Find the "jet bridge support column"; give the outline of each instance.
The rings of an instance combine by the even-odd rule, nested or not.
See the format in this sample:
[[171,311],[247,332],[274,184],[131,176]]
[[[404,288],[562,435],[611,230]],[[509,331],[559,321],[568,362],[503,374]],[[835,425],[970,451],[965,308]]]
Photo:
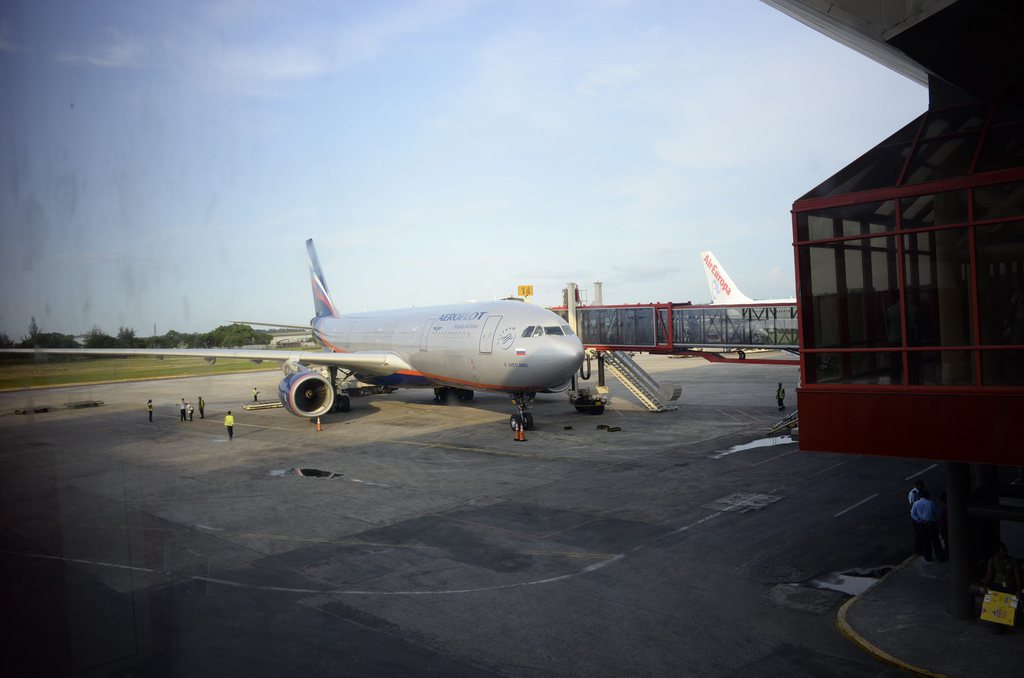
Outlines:
[[567,320],[570,327],[577,336],[580,336],[577,319],[577,301],[578,287],[575,282],[569,281],[566,286],[565,291],[567,314]]

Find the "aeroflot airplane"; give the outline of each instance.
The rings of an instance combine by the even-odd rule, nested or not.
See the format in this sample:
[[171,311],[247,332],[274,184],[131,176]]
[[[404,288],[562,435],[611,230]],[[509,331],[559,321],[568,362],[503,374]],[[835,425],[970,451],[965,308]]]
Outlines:
[[[518,410],[509,420],[512,427],[532,428],[533,416],[526,411],[535,393],[564,390],[582,364],[584,349],[565,321],[548,310],[517,301],[483,302],[338,315],[321,271],[312,239],[306,241],[316,316],[310,321],[314,339],[323,347],[322,351],[167,349],[0,349],[5,352],[109,355],[194,356],[214,362],[218,357],[280,362],[285,375],[279,386],[279,398],[284,407],[295,416],[316,417],[335,409],[348,411],[350,395],[389,392],[402,387],[433,387],[437,400],[446,400],[450,393],[469,401],[476,389],[510,394]],[[317,367],[328,367],[329,376],[322,373]]]
[[711,304],[717,305],[722,304],[740,305],[751,304],[792,304],[796,302],[796,298],[754,300],[745,295],[740,291],[712,252],[706,251],[700,253],[708,283],[712,296]]

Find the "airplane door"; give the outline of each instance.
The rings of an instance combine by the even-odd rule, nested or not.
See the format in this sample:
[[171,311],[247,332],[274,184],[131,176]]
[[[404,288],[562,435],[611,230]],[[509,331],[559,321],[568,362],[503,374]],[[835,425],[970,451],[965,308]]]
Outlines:
[[489,316],[486,320],[481,333],[479,347],[479,353],[491,353],[493,349],[493,342],[497,327],[503,316],[497,315],[495,316]]
[[421,331],[420,340],[420,345],[419,350],[425,353],[428,349],[428,339],[430,330],[433,324],[436,320],[436,318],[431,318],[426,321]]

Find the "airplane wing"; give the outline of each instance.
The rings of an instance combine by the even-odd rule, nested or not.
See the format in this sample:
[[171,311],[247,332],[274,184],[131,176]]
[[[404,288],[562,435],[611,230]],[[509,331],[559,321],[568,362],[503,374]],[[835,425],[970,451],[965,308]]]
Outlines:
[[400,355],[385,351],[365,351],[346,353],[323,351],[293,351],[257,349],[87,349],[62,348],[58,349],[0,349],[1,353],[101,356],[116,356],[191,357],[204,359],[211,363],[218,359],[243,359],[258,362],[296,363],[304,365],[333,366],[375,376],[385,376],[400,371],[413,369]]
[[281,323],[276,323],[256,321],[240,320],[231,320],[227,322],[234,324],[267,327],[285,329],[291,329],[304,330],[308,332],[312,332],[312,328],[308,323],[304,325]]

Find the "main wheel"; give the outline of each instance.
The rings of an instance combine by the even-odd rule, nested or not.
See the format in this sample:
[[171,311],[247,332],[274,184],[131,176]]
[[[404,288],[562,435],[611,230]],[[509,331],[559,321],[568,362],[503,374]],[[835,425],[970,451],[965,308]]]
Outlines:
[[347,395],[341,395],[337,397],[335,405],[335,411],[340,412],[349,412],[351,408],[350,397]]

